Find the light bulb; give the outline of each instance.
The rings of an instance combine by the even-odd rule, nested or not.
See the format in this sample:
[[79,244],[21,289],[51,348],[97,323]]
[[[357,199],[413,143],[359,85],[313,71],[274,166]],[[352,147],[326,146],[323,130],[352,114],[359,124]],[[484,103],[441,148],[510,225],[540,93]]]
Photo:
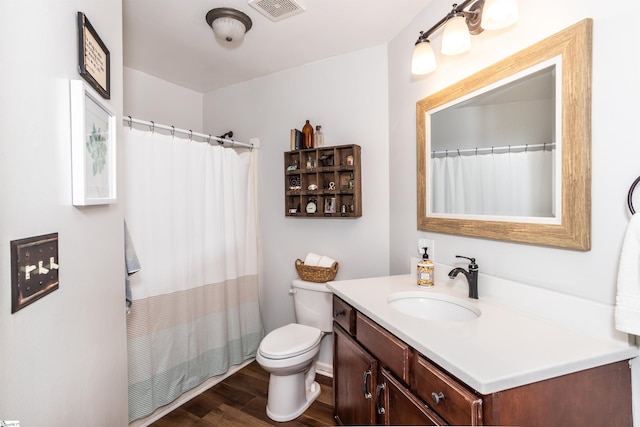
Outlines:
[[486,30],[495,30],[504,28],[515,23],[518,19],[518,5],[517,0],[485,0],[482,13],[481,27]]
[[415,46],[412,58],[412,74],[419,75],[430,73],[436,69],[436,60],[434,52],[428,40],[426,40],[415,45]]
[[443,34],[441,52],[445,55],[457,55],[468,51],[471,47],[471,37],[464,16],[455,16],[447,21]]

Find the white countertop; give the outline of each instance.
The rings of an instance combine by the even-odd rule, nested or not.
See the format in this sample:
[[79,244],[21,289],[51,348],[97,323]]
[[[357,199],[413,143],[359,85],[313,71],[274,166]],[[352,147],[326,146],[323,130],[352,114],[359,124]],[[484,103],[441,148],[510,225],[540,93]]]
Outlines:
[[[518,303],[510,305],[502,298],[491,298],[499,293],[504,280],[481,275],[479,281],[479,300],[469,299],[465,279],[449,280],[446,275],[450,267],[436,263],[436,287],[427,289],[416,286],[414,274],[329,282],[327,286],[338,296],[475,390],[483,394],[487,394],[606,364],[636,357],[639,349],[617,334],[612,332],[611,337],[575,327],[570,322],[563,322],[552,316],[542,317],[518,308]],[[482,313],[476,320],[457,322],[424,320],[401,313],[387,303],[388,294],[402,291],[416,291],[428,293],[442,293],[462,298],[474,304]],[[572,302],[570,317],[584,317],[598,321],[594,316],[609,316],[609,309],[593,309],[593,302],[584,302],[585,313],[577,313],[580,303]],[[543,294],[541,312],[545,312],[555,304],[560,311],[567,297],[560,294],[555,302],[548,291],[540,290]],[[537,304],[536,300],[527,294],[528,302],[520,300],[520,304]],[[507,292],[513,294],[514,285],[512,281]],[[521,293],[531,292],[530,286]]]

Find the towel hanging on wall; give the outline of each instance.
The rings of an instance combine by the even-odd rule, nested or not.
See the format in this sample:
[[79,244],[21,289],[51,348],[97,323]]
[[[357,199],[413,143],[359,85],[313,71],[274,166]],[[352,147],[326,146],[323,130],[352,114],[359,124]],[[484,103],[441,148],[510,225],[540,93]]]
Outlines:
[[640,215],[632,215],[625,236],[621,253],[618,272],[616,301],[615,312],[615,326],[617,330],[631,334],[640,335]]

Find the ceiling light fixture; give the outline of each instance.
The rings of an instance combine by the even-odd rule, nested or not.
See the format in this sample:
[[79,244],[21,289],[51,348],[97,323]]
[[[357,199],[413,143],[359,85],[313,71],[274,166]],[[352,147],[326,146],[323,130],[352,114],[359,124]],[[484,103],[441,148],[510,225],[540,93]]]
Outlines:
[[468,51],[471,46],[471,35],[478,35],[484,30],[495,30],[504,28],[515,23],[518,18],[518,7],[517,0],[465,0],[459,5],[454,3],[452,10],[443,18],[427,31],[421,31],[416,42],[412,58],[412,73],[419,75],[426,74],[435,70],[437,66],[435,54],[429,40],[430,36],[443,26],[445,27],[442,38],[441,52],[445,55],[457,55]]
[[223,7],[210,10],[206,15],[206,21],[212,28],[215,35],[226,42],[240,42],[243,38],[245,33],[251,29],[252,25],[252,21],[248,15],[236,9]]

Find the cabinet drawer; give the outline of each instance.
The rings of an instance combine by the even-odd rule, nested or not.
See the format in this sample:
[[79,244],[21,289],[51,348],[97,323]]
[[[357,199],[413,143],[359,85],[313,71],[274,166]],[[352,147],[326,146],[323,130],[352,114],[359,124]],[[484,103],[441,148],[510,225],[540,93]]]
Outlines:
[[356,334],[357,340],[373,354],[386,367],[403,381],[409,385],[409,371],[411,356],[410,347],[406,344],[385,330],[367,317],[358,312],[356,314]]
[[353,335],[355,334],[355,312],[353,308],[348,304],[342,300],[338,297],[334,295],[333,298],[333,315],[334,321],[338,323],[342,328],[350,334]]
[[383,385],[384,395],[383,402],[379,402],[378,414],[380,414],[384,425],[403,426],[415,425],[416,426],[446,426],[447,424],[436,414],[421,401],[417,398],[403,385],[392,376],[386,369],[381,370],[381,380]]
[[472,393],[462,386],[454,379],[443,372],[419,354],[415,358],[415,367],[413,388],[416,394],[420,397],[437,413],[448,423],[452,425],[482,425],[482,399]]

